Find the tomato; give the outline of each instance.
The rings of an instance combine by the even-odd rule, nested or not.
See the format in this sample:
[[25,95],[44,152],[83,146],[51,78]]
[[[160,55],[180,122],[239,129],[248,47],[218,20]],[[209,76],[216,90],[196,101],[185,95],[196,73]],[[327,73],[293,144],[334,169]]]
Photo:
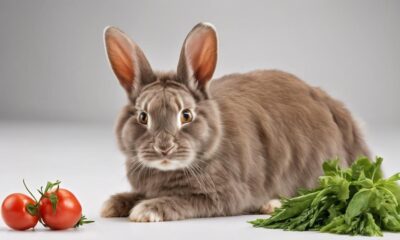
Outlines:
[[17,230],[26,230],[35,227],[39,219],[39,216],[34,216],[29,213],[25,207],[29,204],[35,205],[35,201],[27,195],[19,193],[15,193],[5,197],[7,198],[3,201],[1,210],[3,219],[6,224],[11,228]]
[[48,197],[44,198],[40,201],[39,211],[42,219],[45,224],[50,228],[54,230],[61,230],[71,228],[75,226],[78,223],[82,216],[82,208],[79,202],[75,196],[69,191],[65,189],[60,188],[52,193],[46,193],[46,196],[50,196],[51,194],[55,194],[58,200],[57,201],[56,207],[54,210],[50,200]]

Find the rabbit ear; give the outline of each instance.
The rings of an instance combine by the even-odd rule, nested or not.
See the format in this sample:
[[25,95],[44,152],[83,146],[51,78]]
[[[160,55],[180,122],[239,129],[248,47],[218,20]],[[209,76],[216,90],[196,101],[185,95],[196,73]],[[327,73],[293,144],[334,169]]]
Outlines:
[[212,76],[215,70],[217,59],[217,47],[218,43],[217,38],[217,34],[214,26],[208,23],[199,23],[192,29],[186,38],[183,45],[178,66],[178,75],[183,82],[195,80],[194,84],[203,89]]
[[134,89],[140,86],[148,83],[154,80],[154,75],[149,63],[140,48],[122,31],[115,27],[106,27],[104,31],[104,37],[106,52],[111,66],[120,83],[126,90],[129,94]]

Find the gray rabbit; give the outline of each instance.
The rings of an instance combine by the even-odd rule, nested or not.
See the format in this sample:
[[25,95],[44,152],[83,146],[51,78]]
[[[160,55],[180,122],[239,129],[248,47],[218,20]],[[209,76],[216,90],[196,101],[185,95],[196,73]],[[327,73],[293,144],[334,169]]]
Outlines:
[[250,213],[271,212],[280,202],[272,200],[280,196],[293,196],[297,189],[315,186],[318,176],[322,174],[321,163],[325,160],[337,157],[343,160],[342,164],[347,165],[360,155],[369,156],[369,152],[357,124],[342,103],[333,99],[321,89],[310,86],[293,75],[278,70],[260,70],[242,74],[231,74],[210,82],[217,63],[217,35],[214,27],[206,23],[200,23],[194,27],[185,39],[176,72],[154,72],[140,49],[126,34],[112,26],[105,29],[105,46],[111,67],[127,94],[129,100],[119,118],[116,130],[119,145],[126,158],[127,175],[133,191],[114,195],[103,205],[102,217],[128,217],[132,221],[146,222],[178,220],[192,218],[236,215]]

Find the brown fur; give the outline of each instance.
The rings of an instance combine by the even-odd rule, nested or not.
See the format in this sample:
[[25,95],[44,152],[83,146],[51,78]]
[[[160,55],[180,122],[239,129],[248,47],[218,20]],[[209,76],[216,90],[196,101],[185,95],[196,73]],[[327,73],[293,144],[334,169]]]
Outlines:
[[[209,59],[216,60],[216,51],[210,51],[209,56],[203,56],[208,51],[200,51],[207,64],[202,66],[202,60],[192,61],[187,59],[194,54],[188,48],[191,34],[196,33],[196,42],[204,34],[207,40],[213,39],[214,29],[206,25],[199,24],[193,29],[185,42],[177,73],[152,73],[150,77],[134,75],[134,90],[126,87],[130,101],[120,115],[117,127],[117,136],[120,147],[127,157],[127,176],[133,189],[131,193],[116,194],[107,201],[102,213],[103,217],[114,217],[129,216],[132,221],[156,221],[177,220],[189,218],[234,215],[257,212],[269,201],[280,196],[291,196],[301,187],[311,187],[315,185],[318,177],[322,173],[321,164],[324,160],[337,157],[343,160],[342,164],[347,165],[360,155],[369,155],[358,126],[342,103],[329,97],[323,90],[308,85],[293,75],[278,70],[267,70],[255,71],[244,74],[233,74],[208,82],[216,66],[209,66]],[[177,117],[183,108],[193,109],[195,116],[193,122],[177,127]],[[162,159],[173,160],[184,166],[168,170],[151,167],[147,164],[158,164]],[[154,145],[166,147],[175,146],[174,151],[168,156],[161,155],[154,150]],[[152,124],[145,126],[138,122],[138,114],[142,111],[147,112]],[[117,66],[113,62],[118,60],[109,55],[112,66]],[[198,81],[195,76],[210,76]],[[206,43],[214,47],[217,45]]]

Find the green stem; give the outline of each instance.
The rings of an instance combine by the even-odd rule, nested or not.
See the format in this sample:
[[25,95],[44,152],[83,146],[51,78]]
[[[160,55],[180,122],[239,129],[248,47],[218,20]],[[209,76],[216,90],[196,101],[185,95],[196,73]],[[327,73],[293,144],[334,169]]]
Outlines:
[[87,219],[83,214],[80,219],[75,225],[74,227],[77,228],[85,224],[88,224],[96,222],[91,220]]
[[36,203],[38,203],[37,199],[35,197],[29,189],[26,184],[23,178],[23,184],[26,189],[31,196],[32,196]]
[[39,222],[45,227],[47,227],[47,225],[45,224],[41,218],[39,218]]

